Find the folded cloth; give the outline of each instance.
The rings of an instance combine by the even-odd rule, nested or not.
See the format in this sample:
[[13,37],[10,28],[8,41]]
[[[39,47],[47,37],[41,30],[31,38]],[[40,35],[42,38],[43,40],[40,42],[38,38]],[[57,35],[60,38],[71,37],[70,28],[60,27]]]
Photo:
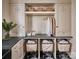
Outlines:
[[53,51],[53,44],[42,44],[42,51]]
[[43,43],[52,43],[52,42],[47,40],[43,40]]
[[35,43],[35,41],[28,40],[27,44],[28,43]]
[[60,43],[69,43],[67,41],[63,40],[61,41],[58,42]]

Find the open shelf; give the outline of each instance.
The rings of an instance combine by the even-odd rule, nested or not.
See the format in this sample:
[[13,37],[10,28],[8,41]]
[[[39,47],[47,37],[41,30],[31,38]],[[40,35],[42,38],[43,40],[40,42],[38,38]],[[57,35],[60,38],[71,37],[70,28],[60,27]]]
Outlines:
[[26,4],[25,5],[25,14],[28,15],[54,15],[55,13],[55,4],[51,4],[45,3],[44,4],[42,3],[40,4],[39,2],[38,4],[34,3],[28,3]]
[[46,4],[39,4],[41,3],[37,4],[36,3],[32,4],[26,4],[25,9],[25,11],[36,11],[34,12],[39,11],[55,11],[55,7],[54,4],[50,4],[44,3]]
[[54,12],[42,12],[44,11],[40,12],[34,12],[30,11],[32,12],[28,11],[30,12],[26,11],[25,14],[28,15],[54,15],[56,13]]

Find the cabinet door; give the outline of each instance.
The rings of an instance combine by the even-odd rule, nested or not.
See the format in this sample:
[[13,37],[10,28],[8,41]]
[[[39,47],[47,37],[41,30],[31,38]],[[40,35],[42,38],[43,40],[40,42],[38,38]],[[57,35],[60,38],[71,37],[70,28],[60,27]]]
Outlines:
[[[12,32],[12,36],[25,36],[25,16],[24,11],[25,7],[24,6],[26,5],[22,4],[10,4],[10,19],[14,21],[12,22],[15,22],[17,24],[17,28],[12,31],[10,32]],[[14,0],[14,1],[15,1],[16,0]]]
[[56,30],[56,35],[58,36],[62,36],[60,35],[65,36],[71,35],[71,4],[56,4],[56,20],[58,28]]
[[20,40],[18,43],[18,48],[17,46],[18,50],[18,55],[19,59],[23,59],[24,54],[22,53],[24,53],[23,48],[23,40]]
[[18,48],[18,55],[19,59],[23,59],[23,47],[22,46]]
[[23,59],[24,55],[23,44],[24,40],[23,39],[21,40],[16,44],[12,47],[12,59]]
[[12,55],[11,53],[12,57],[11,59],[19,59],[18,56],[18,49],[16,48],[12,48]]

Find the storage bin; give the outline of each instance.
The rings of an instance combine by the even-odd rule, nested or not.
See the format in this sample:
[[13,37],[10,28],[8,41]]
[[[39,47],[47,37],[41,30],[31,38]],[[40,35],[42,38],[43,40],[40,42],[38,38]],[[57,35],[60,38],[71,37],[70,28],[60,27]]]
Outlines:
[[53,52],[54,50],[54,44],[52,39],[47,39],[49,40],[42,40],[41,44],[42,42],[42,46],[40,47],[42,47],[42,51],[45,52]]
[[26,44],[26,48],[27,52],[34,52],[32,51],[36,52],[37,50],[37,40],[33,40],[35,39],[31,40],[28,40]]
[[71,43],[67,40],[61,40],[57,42],[57,45],[58,51],[63,52],[71,52]]
[[37,49],[37,39],[26,39],[26,55],[25,59],[38,59],[38,55],[37,57],[38,54]]

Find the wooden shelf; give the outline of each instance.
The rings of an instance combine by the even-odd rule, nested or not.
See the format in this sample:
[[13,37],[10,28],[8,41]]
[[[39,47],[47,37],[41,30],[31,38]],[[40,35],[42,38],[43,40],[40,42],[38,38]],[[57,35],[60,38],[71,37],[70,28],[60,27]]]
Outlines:
[[54,15],[56,13],[54,12],[48,12],[50,11],[44,12],[27,12],[26,10],[25,14],[28,15]]

